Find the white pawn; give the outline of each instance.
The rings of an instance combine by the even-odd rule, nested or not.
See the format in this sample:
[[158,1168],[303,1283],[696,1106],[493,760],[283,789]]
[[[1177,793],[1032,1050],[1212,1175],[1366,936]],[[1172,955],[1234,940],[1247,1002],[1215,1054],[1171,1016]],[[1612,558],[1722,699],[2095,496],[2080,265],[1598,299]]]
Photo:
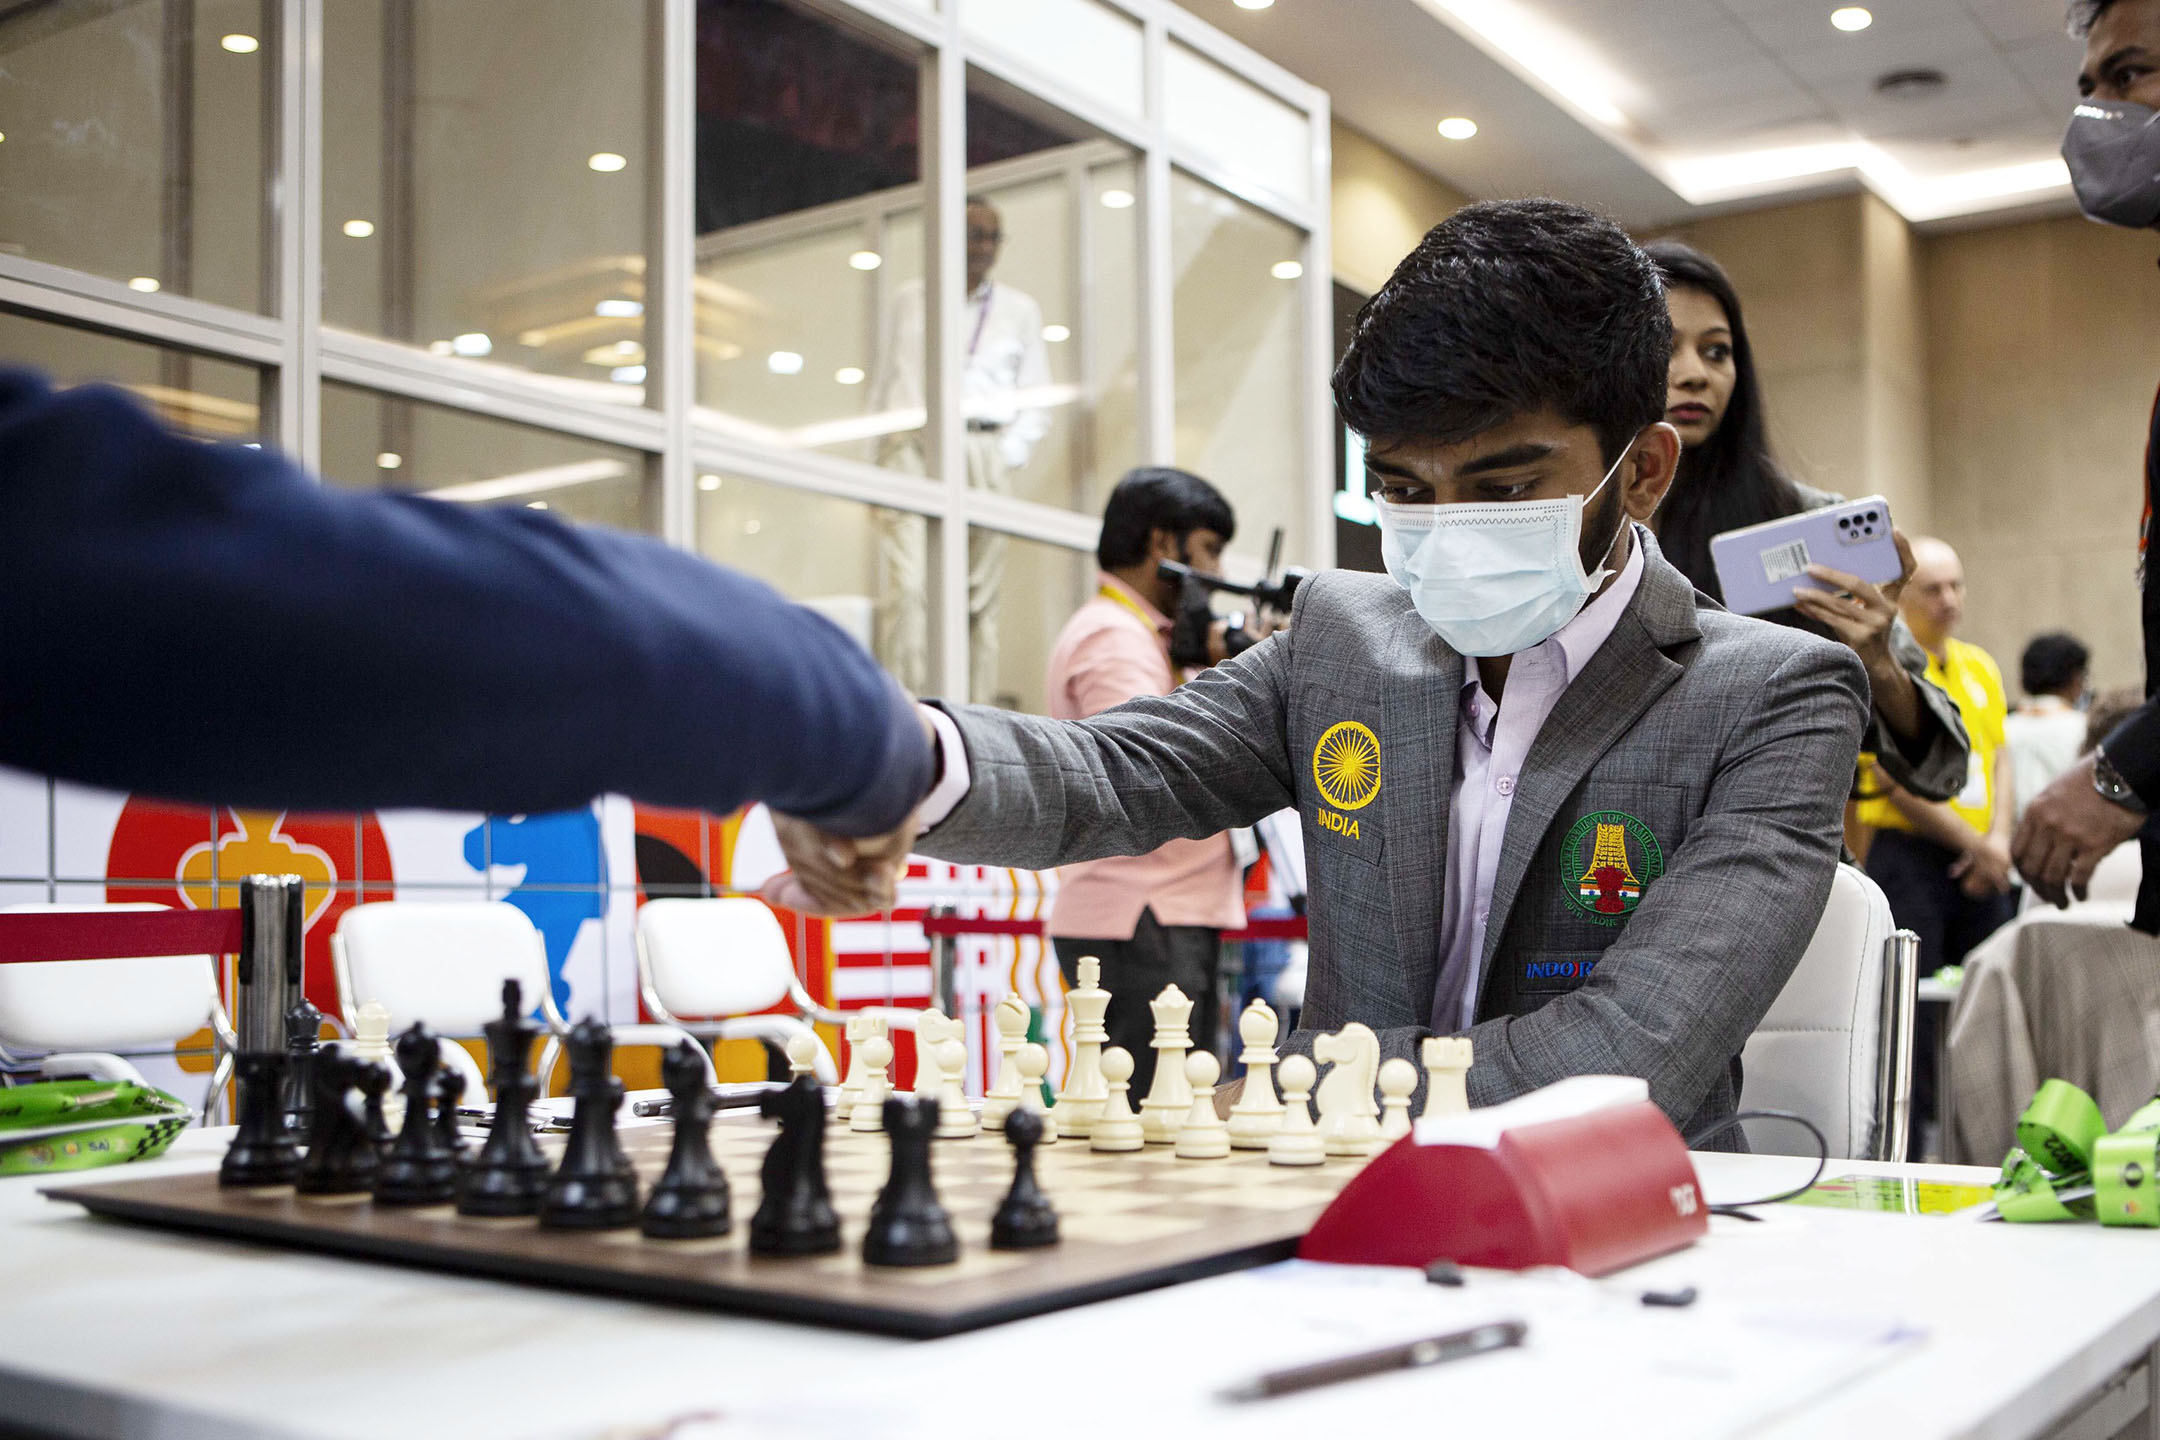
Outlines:
[[891,1042],[882,1035],[872,1035],[863,1042],[859,1051],[863,1068],[863,1075],[857,1098],[850,1112],[849,1129],[854,1132],[877,1133],[883,1130],[883,1103],[892,1094],[886,1074],[894,1052]]
[[937,1091],[938,1121],[934,1136],[946,1139],[971,1138],[980,1132],[980,1124],[966,1097],[963,1082],[966,1059],[966,1047],[962,1041],[949,1035],[932,1046],[932,1054],[943,1080]]
[[[391,1017],[388,1008],[374,1000],[361,1005],[355,1016],[354,1037],[346,1051],[351,1057],[382,1065],[395,1076],[398,1072],[389,1035]],[[401,1086],[383,1095],[381,1106],[386,1128],[394,1133],[401,1130],[406,1100]],[[447,1046],[456,1042],[446,1039],[441,1042]]]
[[1380,1068],[1378,1082],[1382,1097],[1383,1112],[1380,1123],[1380,1134],[1383,1141],[1391,1143],[1411,1133],[1410,1100],[1418,1081],[1417,1067],[1404,1057],[1393,1057],[1384,1062]]
[[1321,1164],[1325,1158],[1325,1148],[1311,1115],[1309,1104],[1317,1071],[1311,1060],[1301,1055],[1292,1055],[1278,1067],[1284,1108],[1279,1129],[1270,1139],[1267,1152],[1270,1165],[1307,1166]]
[[1280,1125],[1283,1106],[1276,1093],[1271,1072],[1276,1062],[1274,1043],[1279,1032],[1279,1020],[1265,1001],[1255,998],[1240,1017],[1238,1029],[1245,1046],[1238,1060],[1248,1068],[1242,1094],[1232,1109],[1228,1123],[1231,1147],[1263,1151]]
[[1473,1042],[1466,1037],[1429,1037],[1421,1043],[1421,1058],[1428,1077],[1426,1103],[1418,1118],[1422,1119],[1466,1113],[1470,1109],[1466,1091],[1466,1074],[1473,1061]]
[[995,1081],[986,1092],[981,1113],[981,1127],[993,1131],[1001,1130],[1005,1119],[1020,1101],[1021,1079],[1017,1064],[1017,1054],[1027,1043],[1026,1032],[1030,1017],[1028,1006],[1016,995],[1008,993],[994,1008],[992,1019],[998,1034],[999,1068]]
[[1042,1044],[1029,1042],[1022,1045],[1015,1058],[1020,1081],[1020,1091],[1015,1108],[1028,1111],[1038,1116],[1042,1123],[1041,1144],[1054,1144],[1058,1137],[1058,1117],[1044,1102],[1042,1096],[1042,1080],[1048,1069],[1048,1051]]
[[1129,1081],[1134,1069],[1131,1055],[1121,1047],[1111,1046],[1102,1051],[1100,1067],[1106,1086],[1106,1098],[1091,1127],[1089,1141],[1091,1150],[1118,1152],[1140,1150],[1144,1144],[1143,1127],[1129,1105]]
[[816,1056],[821,1043],[815,1036],[799,1033],[790,1037],[786,1044],[785,1051],[789,1064],[791,1081],[804,1076],[814,1076]]
[[849,1051],[849,1067],[838,1095],[833,1115],[833,1124],[845,1124],[851,1117],[854,1104],[861,1089],[864,1069],[860,1046],[873,1035],[882,1037],[886,1032],[885,1020],[863,1012],[847,1017],[845,1032]]
[[1197,1050],[1186,1058],[1185,1073],[1193,1095],[1192,1105],[1177,1135],[1174,1154],[1180,1159],[1209,1159],[1228,1157],[1231,1147],[1228,1122],[1216,1114],[1214,1103],[1215,1083],[1219,1077],[1220,1065],[1215,1055],[1207,1050]]
[[1190,1090],[1185,1078],[1184,1063],[1190,1044],[1189,1019],[1194,1003],[1174,984],[1165,987],[1150,1004],[1155,1026],[1151,1046],[1156,1052],[1156,1065],[1151,1090],[1140,1106],[1145,1141],[1152,1144],[1172,1144],[1191,1104]]

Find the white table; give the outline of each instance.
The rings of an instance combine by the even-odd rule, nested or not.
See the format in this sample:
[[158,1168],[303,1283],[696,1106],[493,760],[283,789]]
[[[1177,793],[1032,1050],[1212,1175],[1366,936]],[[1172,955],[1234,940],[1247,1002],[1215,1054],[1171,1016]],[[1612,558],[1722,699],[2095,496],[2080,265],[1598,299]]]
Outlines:
[[[1179,1364],[1180,1335],[1165,1335],[1158,1363],[1131,1345],[1123,1362],[1061,1348],[1107,1330],[1139,1340],[1179,1316],[1204,1319],[1198,1348],[1234,1346],[1270,1323],[1244,1303],[1267,1272],[1221,1277],[935,1342],[914,1342],[626,1302],[212,1240],[98,1221],[36,1193],[47,1180],[8,1179],[0,1194],[0,1421],[64,1435],[240,1436],[697,1437],[894,1433],[935,1396],[955,1408],[928,1428],[938,1436],[1157,1433],[1117,1419],[1178,1410],[1178,1435],[1401,1434],[1404,1414],[1448,1415],[1450,1434],[1579,1432],[1586,1412],[1601,1436],[1676,1433],[1656,1418],[1566,1383],[1572,1367],[1555,1301],[1567,1283],[1599,1297],[1610,1326],[1664,1324],[1634,1302],[1642,1288],[1699,1287],[1692,1324],[1770,1307],[1835,1316],[1895,1314],[1929,1336],[1890,1363],[1843,1381],[1763,1432],[1779,1436],[2021,1436],[2045,1433],[2118,1381],[2102,1438],[2147,1407],[2150,1368],[2140,1368],[2160,1335],[2160,1233],[1974,1224],[1967,1220],[1771,1207],[1760,1225],[1719,1218],[1702,1244],[1596,1283],[1476,1272],[1463,1291],[1414,1284],[1411,1303],[1498,1305],[1531,1321],[1526,1349],[1242,1408],[1207,1402],[1206,1363]],[[1813,1161],[1704,1155],[1697,1166],[1712,1200],[1748,1198],[1804,1179]],[[822,1428],[847,1379],[871,1380],[891,1371],[894,1428]],[[225,1132],[195,1132],[154,1165],[170,1170],[214,1166]],[[1986,1171],[1836,1162],[1831,1170],[1985,1182]],[[704,1414],[729,1418],[668,1428],[668,1421]],[[1132,1371],[1131,1394],[1122,1397],[1115,1366]]]

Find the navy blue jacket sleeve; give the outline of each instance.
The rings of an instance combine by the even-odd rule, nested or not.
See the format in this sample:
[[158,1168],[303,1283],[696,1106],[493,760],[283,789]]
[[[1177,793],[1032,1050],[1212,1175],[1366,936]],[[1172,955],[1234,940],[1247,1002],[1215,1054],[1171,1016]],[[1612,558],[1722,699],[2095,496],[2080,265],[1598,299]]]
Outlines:
[[873,834],[896,826],[930,786],[933,758],[907,694],[837,627],[755,581],[649,539],[571,525],[529,508],[481,508],[320,486],[273,452],[192,442],[162,428],[123,392],[98,385],[57,392],[34,374],[0,371],[0,764],[173,799],[306,809],[416,806],[526,813],[578,805],[607,790],[657,804],[721,811],[758,799],[842,833]]

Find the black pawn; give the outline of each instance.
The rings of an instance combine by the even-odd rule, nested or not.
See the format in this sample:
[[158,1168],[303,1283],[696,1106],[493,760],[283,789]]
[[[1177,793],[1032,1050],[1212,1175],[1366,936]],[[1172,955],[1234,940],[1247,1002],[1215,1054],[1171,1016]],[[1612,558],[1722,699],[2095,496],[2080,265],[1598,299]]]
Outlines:
[[491,1130],[478,1156],[460,1169],[457,1206],[460,1214],[493,1217],[531,1216],[539,1211],[549,1169],[548,1161],[532,1136],[528,1116],[539,1086],[530,1071],[531,1046],[542,1027],[524,1015],[520,983],[513,979],[503,982],[503,1016],[485,1026],[495,1099]]
[[270,1186],[294,1183],[298,1175],[302,1156],[296,1139],[285,1123],[283,1084],[288,1061],[284,1051],[242,1052],[236,1059],[239,1095],[239,1127],[218,1171],[220,1186]]
[[641,1228],[647,1236],[664,1239],[717,1237],[730,1229],[730,1192],[725,1175],[711,1154],[708,1129],[716,1105],[705,1080],[705,1066],[696,1044],[686,1039],[663,1055],[662,1078],[673,1099],[673,1141],[666,1169],[653,1188],[642,1214]]
[[761,1114],[779,1121],[780,1133],[766,1153],[761,1170],[763,1194],[750,1223],[749,1245],[753,1254],[790,1256],[836,1252],[841,1247],[839,1221],[831,1203],[823,1165],[823,1138],[826,1115],[822,1088],[813,1076],[804,1076],[760,1098]]
[[867,1264],[885,1266],[925,1266],[956,1262],[959,1245],[948,1215],[936,1196],[931,1173],[931,1141],[938,1121],[936,1099],[925,1097],[893,1097],[884,1102],[883,1119],[891,1143],[892,1163],[888,1181],[872,1206],[863,1244],[863,1258]]
[[284,1071],[283,1109],[285,1128],[303,1134],[309,1129],[312,1106],[312,1067],[318,1050],[322,1012],[302,997],[284,1014],[286,1064]]
[[343,1195],[369,1192],[378,1164],[378,1153],[353,1093],[363,1072],[372,1072],[386,1081],[376,1066],[329,1051],[316,1054],[311,1069],[311,1121],[307,1154],[295,1186],[299,1193],[313,1195]]
[[436,1073],[430,1092],[433,1107],[432,1122],[439,1147],[449,1156],[453,1166],[464,1159],[466,1146],[459,1128],[458,1108],[463,1097],[466,1080],[463,1073],[445,1064]]
[[397,1064],[404,1078],[405,1116],[402,1127],[386,1154],[375,1179],[374,1196],[378,1203],[399,1206],[434,1205],[450,1201],[455,1195],[456,1170],[454,1156],[441,1146],[427,1106],[439,1064],[441,1042],[418,1022],[400,1035],[393,1048]]
[[1042,1116],[1022,1108],[1008,1116],[1003,1131],[1015,1154],[1015,1173],[1011,1187],[992,1216],[990,1246],[997,1250],[1019,1250],[1055,1245],[1059,1240],[1058,1214],[1040,1187],[1034,1171],[1034,1151],[1043,1136]]
[[357,1061],[352,1080],[363,1096],[366,1131],[378,1154],[386,1153],[392,1140],[382,1103],[393,1082],[393,1077],[387,1068],[373,1061]]
[[624,1086],[611,1072],[612,1036],[607,1024],[590,1017],[573,1027],[567,1044],[571,1069],[570,1091],[576,1102],[570,1137],[561,1162],[546,1184],[539,1216],[543,1228],[594,1230],[620,1228],[637,1223],[636,1175],[616,1136],[615,1124]]

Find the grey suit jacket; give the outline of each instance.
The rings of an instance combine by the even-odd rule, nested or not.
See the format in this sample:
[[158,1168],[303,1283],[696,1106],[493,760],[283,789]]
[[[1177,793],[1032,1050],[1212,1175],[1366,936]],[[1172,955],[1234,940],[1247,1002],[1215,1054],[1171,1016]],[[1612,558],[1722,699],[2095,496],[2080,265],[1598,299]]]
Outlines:
[[[1728,614],[1694,591],[1638,526],[1647,569],[1612,635],[1563,694],[1530,751],[1512,803],[1488,919],[1470,1099],[1488,1105],[1577,1073],[1644,1076],[1658,1105],[1687,1132],[1732,1114],[1738,1089],[1737,1055],[1811,940],[1840,854],[1842,808],[1869,705],[1864,669],[1848,649],[1800,632]],[[1070,723],[977,707],[954,709],[972,775],[969,795],[916,848],[949,861],[1044,867],[1109,855],[1146,853],[1172,837],[1203,837],[1294,805],[1303,817],[1309,875],[1310,965],[1305,1011],[1288,1048],[1307,1049],[1312,1034],[1359,1020],[1381,1033],[1385,1054],[1411,1056],[1431,1028],[1464,660],[1434,634],[1387,576],[1326,571],[1301,586],[1291,628],[1175,690]]]

